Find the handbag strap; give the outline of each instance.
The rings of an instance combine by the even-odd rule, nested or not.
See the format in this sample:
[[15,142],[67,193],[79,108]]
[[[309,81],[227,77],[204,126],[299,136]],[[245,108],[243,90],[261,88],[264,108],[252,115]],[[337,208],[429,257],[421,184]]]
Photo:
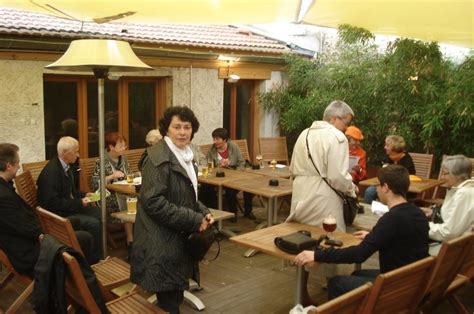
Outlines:
[[344,200],[344,196],[343,193],[337,190],[330,185],[326,178],[322,176],[315,163],[311,155],[309,147],[308,140],[309,131],[313,129],[312,128],[308,128],[305,141],[306,141],[306,145],[308,157],[316,170],[321,177],[332,190],[340,197]]

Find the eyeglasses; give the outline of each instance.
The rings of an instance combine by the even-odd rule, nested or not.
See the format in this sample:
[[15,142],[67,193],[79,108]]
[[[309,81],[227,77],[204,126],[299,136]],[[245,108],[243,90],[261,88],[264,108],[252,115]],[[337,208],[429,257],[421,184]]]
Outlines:
[[337,118],[340,119],[346,126],[350,126],[352,124],[352,120],[347,121],[343,119],[340,117]]

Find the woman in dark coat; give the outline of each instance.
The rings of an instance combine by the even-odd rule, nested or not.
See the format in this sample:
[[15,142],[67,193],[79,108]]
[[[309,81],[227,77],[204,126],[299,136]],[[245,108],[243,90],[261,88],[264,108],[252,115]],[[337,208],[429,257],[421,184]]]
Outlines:
[[197,262],[192,261],[185,250],[185,243],[189,234],[207,229],[214,221],[208,209],[197,200],[197,169],[193,161],[193,154],[188,144],[199,127],[199,123],[192,111],[186,107],[170,107],[165,112],[164,116],[159,123],[160,131],[164,137],[162,141],[146,149],[146,154],[142,159],[142,185],[139,196],[131,260],[131,281],[138,284],[148,291],[156,292],[159,306],[170,313],[179,313],[179,306],[183,300],[183,291],[189,287],[189,278],[198,271]]

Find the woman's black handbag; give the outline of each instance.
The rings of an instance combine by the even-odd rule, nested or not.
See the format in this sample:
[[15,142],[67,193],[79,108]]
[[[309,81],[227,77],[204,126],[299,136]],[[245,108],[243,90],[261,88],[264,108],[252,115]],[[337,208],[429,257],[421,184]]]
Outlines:
[[363,208],[358,202],[357,198],[350,197],[345,195],[342,195],[338,193],[338,194],[343,200],[343,215],[346,225],[351,225],[353,222],[355,218],[357,213],[361,211],[361,207],[363,211]]
[[300,231],[281,237],[276,237],[274,240],[274,244],[281,250],[287,253],[292,254],[298,254],[304,250],[308,250],[313,249],[319,242],[315,239],[311,238],[311,233],[308,231]]
[[201,232],[195,232],[189,235],[186,242],[186,249],[191,259],[198,262],[202,260],[210,248],[213,243],[216,239],[215,230],[215,226],[209,226],[205,231]]

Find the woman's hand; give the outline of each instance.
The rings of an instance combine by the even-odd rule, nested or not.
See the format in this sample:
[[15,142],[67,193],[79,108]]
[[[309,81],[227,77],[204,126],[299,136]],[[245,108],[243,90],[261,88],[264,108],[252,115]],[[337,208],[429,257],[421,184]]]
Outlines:
[[294,260],[294,263],[299,266],[304,266],[302,265],[309,264],[311,267],[314,263],[314,251],[306,250],[297,255]]
[[230,163],[228,159],[224,159],[220,160],[220,167],[221,167],[225,168],[230,166]]
[[202,219],[201,224],[199,230],[199,232],[203,232],[204,231],[213,223],[214,223],[214,219],[211,214],[208,214]]
[[357,238],[363,240],[369,232],[367,231],[360,230],[353,233],[353,235]]
[[125,177],[125,175],[122,171],[116,170],[113,174],[113,179],[116,179]]

